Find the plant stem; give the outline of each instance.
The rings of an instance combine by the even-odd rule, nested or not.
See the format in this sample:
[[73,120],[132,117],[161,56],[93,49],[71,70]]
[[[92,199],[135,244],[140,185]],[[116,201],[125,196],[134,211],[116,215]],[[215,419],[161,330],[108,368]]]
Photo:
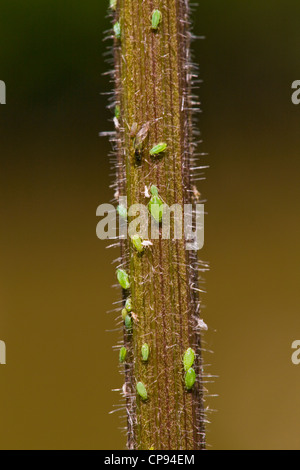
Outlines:
[[[128,351],[125,367],[125,390],[128,421],[128,449],[183,450],[204,449],[205,437],[203,404],[201,343],[198,325],[200,306],[197,289],[198,281],[198,269],[197,254],[186,250],[185,240],[165,240],[160,237],[150,248],[140,254],[128,239],[121,241],[122,267],[130,274],[133,328],[131,333],[124,326],[124,344]],[[194,202],[191,169],[194,147],[192,116],[192,78],[194,73],[190,58],[189,0],[118,0],[113,22],[120,23],[120,37],[114,38],[115,78],[115,101],[120,110],[116,140],[118,192],[120,196],[128,196],[128,206],[139,203],[147,205],[149,201],[145,195],[145,186],[156,185],[162,200],[170,206],[177,204],[183,205]],[[188,392],[184,383],[183,354],[190,346],[197,353],[194,366],[197,377],[194,387]],[[139,155],[135,150],[135,141],[130,132],[135,122],[137,131],[150,124]],[[150,150],[161,141],[167,144],[167,150],[161,155],[150,157]],[[150,27],[153,9],[161,11],[161,20],[156,31]],[[137,382],[144,384],[147,391],[147,400],[143,401],[136,391]],[[145,342],[150,346],[149,361],[142,361],[141,348]],[[125,301],[128,293],[123,291]]]

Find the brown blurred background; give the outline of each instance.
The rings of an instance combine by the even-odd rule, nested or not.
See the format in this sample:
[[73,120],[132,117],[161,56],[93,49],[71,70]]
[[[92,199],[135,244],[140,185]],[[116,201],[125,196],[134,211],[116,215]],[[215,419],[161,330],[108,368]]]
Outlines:
[[[113,198],[108,141],[98,138],[98,131],[112,130],[106,97],[100,94],[111,88],[108,78],[101,75],[109,68],[102,57],[109,43],[103,41],[103,32],[111,26],[106,14],[107,1],[65,2],[7,0],[0,3],[0,77],[7,85],[7,104],[0,107],[0,186],[1,190],[0,337],[7,345],[7,366],[0,366],[0,449],[123,449],[126,439],[118,428],[124,424],[118,414],[108,414],[119,401],[119,395],[110,390],[122,386],[117,353],[111,349],[118,339],[118,332],[105,332],[115,328],[114,315],[106,313],[118,298],[118,291],[111,287],[115,281],[113,261],[119,252],[105,249],[108,243],[96,239],[96,207]],[[300,368],[291,363],[291,343],[300,337],[300,251],[297,245],[300,233],[300,157],[300,108],[291,103],[291,83],[300,77],[300,3],[295,0],[251,1],[202,1],[193,16],[195,33],[207,37],[194,43],[195,61],[200,65],[202,113],[198,121],[204,142],[201,151],[210,153],[202,162],[210,165],[206,182],[198,187],[207,198],[206,243],[200,257],[210,261],[211,271],[207,276],[204,317],[210,328],[206,340],[208,370],[219,377],[208,389],[220,397],[207,400],[218,411],[210,415],[211,423],[208,427],[208,442],[212,449],[300,449]]]

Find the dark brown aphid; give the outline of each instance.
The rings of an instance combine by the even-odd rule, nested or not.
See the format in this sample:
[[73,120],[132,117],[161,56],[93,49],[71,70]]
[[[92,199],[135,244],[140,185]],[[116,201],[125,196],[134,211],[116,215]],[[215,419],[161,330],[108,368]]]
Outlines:
[[143,143],[147,137],[149,132],[150,124],[148,121],[147,123],[145,123],[137,134],[134,141],[135,154],[138,159],[140,159],[143,146]]

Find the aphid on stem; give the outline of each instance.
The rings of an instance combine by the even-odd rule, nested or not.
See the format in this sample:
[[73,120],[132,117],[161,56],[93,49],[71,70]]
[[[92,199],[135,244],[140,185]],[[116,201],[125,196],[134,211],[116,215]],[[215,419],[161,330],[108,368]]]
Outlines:
[[125,361],[127,354],[127,349],[125,347],[121,347],[119,354],[119,362],[122,363]]
[[157,223],[159,223],[162,221],[163,213],[163,202],[159,196],[158,193],[158,188],[154,185],[152,185],[150,190],[152,195],[152,196],[148,204],[148,208],[150,213]]
[[153,197],[154,196],[158,196],[159,192],[158,194],[158,188],[154,185],[152,185],[150,189],[150,191]]
[[162,15],[160,11],[158,10],[154,10],[152,14],[152,24],[151,26],[153,30],[157,30],[162,18]]
[[132,328],[132,320],[130,316],[131,315],[126,314],[128,315],[125,318],[125,327],[128,329],[126,330],[131,330]]
[[119,119],[121,114],[120,110],[120,106],[118,105],[116,105],[115,108],[115,116],[118,120]]
[[149,358],[150,349],[148,344],[146,343],[145,342],[142,346],[141,351],[142,356],[142,360],[143,362],[147,362]]
[[147,392],[145,385],[141,382],[138,382],[136,386],[137,392],[139,396],[140,396],[143,401],[146,401],[148,397]]
[[128,310],[125,308],[123,308],[121,313],[122,315],[122,319],[125,323],[126,316],[128,315]]
[[127,299],[125,304],[125,308],[127,312],[131,312],[132,310],[132,301],[130,297],[128,298]]
[[165,151],[167,147],[167,143],[161,142],[153,147],[150,151],[150,155],[152,156],[156,156]]
[[193,366],[195,358],[195,353],[193,349],[192,348],[188,348],[184,354],[183,361],[185,371],[187,371]]
[[141,238],[136,234],[131,237],[132,243],[136,250],[140,253],[142,253],[144,250],[144,246],[143,246]]
[[121,27],[119,22],[116,22],[113,27],[114,33],[116,39],[120,39],[121,37]]
[[187,389],[190,390],[192,389],[195,383],[196,379],[196,374],[194,369],[193,368],[189,368],[186,373],[185,380],[185,384]]
[[127,219],[127,208],[121,205],[118,205],[117,207],[117,211],[120,216],[121,217],[125,219]]
[[122,269],[118,269],[117,272],[117,279],[119,283],[124,290],[128,290],[130,288],[130,284],[129,277],[126,271]]
[[111,10],[116,11],[117,5],[117,0],[110,0],[110,8]]

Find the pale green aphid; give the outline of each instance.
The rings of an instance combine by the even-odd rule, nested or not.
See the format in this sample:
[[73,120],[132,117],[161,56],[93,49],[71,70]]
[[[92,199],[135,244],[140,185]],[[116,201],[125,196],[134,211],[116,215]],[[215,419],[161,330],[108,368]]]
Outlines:
[[155,156],[165,151],[167,147],[167,143],[162,142],[156,145],[150,150],[150,154],[151,156]]
[[160,11],[158,10],[154,10],[152,14],[152,28],[153,30],[157,30],[162,17],[162,15]]
[[150,350],[149,345],[146,343],[145,342],[142,346],[141,350],[142,358],[143,361],[146,362],[148,361]]
[[148,204],[148,208],[150,213],[155,220],[159,223],[162,221],[163,211],[163,203],[159,196],[153,195],[155,196],[152,196],[149,203]]
[[129,277],[126,271],[122,269],[118,269],[117,272],[117,277],[118,281],[122,288],[126,290],[130,288],[130,284]]
[[188,348],[185,353],[183,358],[183,362],[185,371],[188,371],[193,365],[195,358],[195,353],[193,349],[192,348]]
[[193,368],[189,368],[186,373],[185,379],[185,383],[186,387],[188,390],[192,389],[195,383],[196,379],[196,374],[194,369]]
[[142,399],[143,401],[147,400],[148,394],[147,396],[147,391],[145,386],[142,382],[138,382],[136,386],[137,392]]
[[132,303],[131,298],[127,298],[125,305],[125,308],[127,312],[131,312],[132,310]]
[[111,8],[114,12],[116,10],[117,4],[117,0],[110,0],[110,10]]
[[123,308],[122,311],[122,318],[124,322],[125,320],[125,319],[128,314],[128,310],[125,308]]
[[118,205],[117,208],[117,212],[119,213],[120,217],[124,218],[125,220],[127,217],[127,211],[126,207],[122,206],[123,205]]
[[125,361],[127,354],[127,349],[125,347],[121,347],[119,354],[119,362],[122,363]]
[[115,108],[115,116],[118,120],[119,119],[121,114],[120,110],[120,106],[118,105],[116,105]]
[[131,330],[132,326],[132,320],[130,316],[131,315],[126,314],[128,315],[125,318],[125,327],[129,330]]
[[115,36],[118,39],[122,38],[121,37],[121,27],[119,22],[116,22],[113,27]]
[[150,189],[152,195],[154,196],[158,196],[158,188],[154,185],[152,185]]
[[132,242],[135,248],[139,253],[143,252],[144,249],[141,238],[136,234],[131,237]]

